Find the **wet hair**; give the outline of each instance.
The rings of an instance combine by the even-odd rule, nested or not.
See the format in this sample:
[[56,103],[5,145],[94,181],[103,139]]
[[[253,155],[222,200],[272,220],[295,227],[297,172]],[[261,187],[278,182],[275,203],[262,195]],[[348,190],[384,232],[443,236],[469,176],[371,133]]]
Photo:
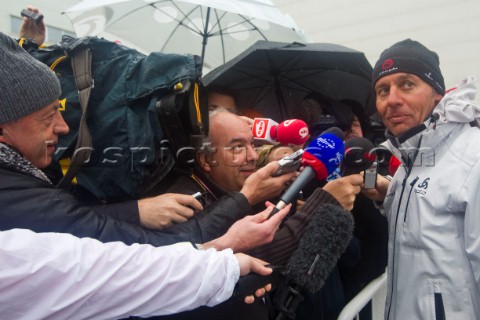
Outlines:
[[[202,153],[206,155],[210,155],[214,153],[215,152],[215,148],[212,143],[210,138],[208,134],[206,138],[205,136],[204,142],[202,146],[197,152],[198,153]],[[209,111],[209,122],[211,125],[212,121],[210,120],[215,117],[221,113],[237,114],[229,109],[221,107],[219,107],[213,109]]]

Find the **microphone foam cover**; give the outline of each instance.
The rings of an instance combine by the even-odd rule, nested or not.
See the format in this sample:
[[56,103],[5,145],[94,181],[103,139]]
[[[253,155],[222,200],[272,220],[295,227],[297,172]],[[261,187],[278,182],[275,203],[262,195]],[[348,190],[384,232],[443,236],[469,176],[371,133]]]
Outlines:
[[309,132],[307,124],[304,121],[296,119],[289,119],[291,120],[286,120],[282,122],[278,125],[276,129],[276,140],[281,144],[285,144],[285,145],[289,144],[302,145],[308,140],[309,136]]
[[[302,158],[302,164],[309,166],[313,159],[317,159],[325,166],[327,176],[331,174],[340,164],[343,158],[344,152],[344,144],[341,138],[339,138],[336,134],[329,132],[323,133],[318,137],[310,142],[308,146],[305,149],[304,155]],[[317,179],[321,180],[325,179],[325,172],[316,171],[317,175]],[[316,165],[311,167],[315,169]]]
[[351,240],[353,231],[354,223],[351,213],[336,205],[324,204],[317,208],[317,211],[305,230],[297,248],[290,258],[287,264],[287,271],[286,276],[294,283],[311,293],[315,293],[321,289],[327,278]]
[[362,137],[353,137],[345,142],[345,153],[344,158],[342,162],[342,172],[344,176],[355,173],[358,173],[369,168],[373,163],[376,159],[376,154],[373,152],[371,152],[375,147],[373,143],[367,139]]
[[390,157],[389,166],[389,174],[393,176],[396,172],[401,164],[402,164],[400,160],[393,155]]

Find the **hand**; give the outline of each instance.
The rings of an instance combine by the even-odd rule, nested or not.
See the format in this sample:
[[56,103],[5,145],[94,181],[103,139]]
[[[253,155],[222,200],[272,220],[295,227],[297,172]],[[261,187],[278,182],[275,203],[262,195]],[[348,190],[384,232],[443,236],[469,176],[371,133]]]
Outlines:
[[275,206],[271,203],[267,202],[267,209],[257,214],[247,216],[235,222],[224,235],[207,243],[203,244],[204,248],[214,247],[218,250],[222,250],[226,248],[230,248],[235,252],[240,252],[247,251],[260,246],[271,242],[280,224],[291,208],[291,203],[279,211],[268,220],[268,216]]
[[377,201],[383,201],[386,195],[388,187],[390,183],[390,180],[379,174],[377,176],[376,183],[376,187],[371,189],[370,188],[368,189],[362,188],[362,193],[366,196],[372,200]]
[[[23,16],[23,21],[20,30],[20,37],[32,40],[40,46],[44,43],[45,39],[45,32],[46,30],[43,19],[37,22],[33,20]],[[31,6],[26,7],[28,10],[36,13],[40,13],[38,8]]]
[[168,193],[156,197],[144,199],[138,201],[140,220],[141,225],[147,228],[154,229],[163,229],[168,227],[175,223],[185,222],[194,215],[194,210],[198,211],[203,210],[202,204],[191,195]]
[[247,198],[248,202],[252,205],[277,197],[285,190],[286,184],[297,176],[297,172],[292,172],[276,177],[271,176],[278,170],[279,166],[278,161],[274,161],[259,169],[246,179],[240,192]]
[[[253,272],[263,276],[266,276],[272,273],[272,269],[267,267],[266,268],[267,262],[238,252],[235,256],[236,257],[240,267],[240,275],[243,276]],[[267,284],[265,287],[260,288],[255,291],[255,297],[261,297],[267,292],[271,290],[271,284]],[[255,299],[254,295],[250,295],[244,298],[244,302],[248,304],[253,303]]]
[[359,174],[355,174],[343,177],[330,181],[322,188],[326,191],[332,195],[340,204],[344,209],[348,210],[352,210],[356,196],[361,190],[361,187],[363,183],[363,177]]

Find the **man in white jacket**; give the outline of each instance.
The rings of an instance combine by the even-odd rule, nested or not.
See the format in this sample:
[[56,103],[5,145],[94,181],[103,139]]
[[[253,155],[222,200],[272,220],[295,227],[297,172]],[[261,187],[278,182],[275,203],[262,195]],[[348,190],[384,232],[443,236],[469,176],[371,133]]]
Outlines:
[[379,176],[376,189],[364,192],[376,201],[382,201],[389,223],[388,287],[385,314],[385,319],[480,319],[480,132],[479,127],[480,107],[474,104],[475,88],[472,78],[466,79],[456,88],[446,93],[443,77],[440,70],[438,55],[417,42],[408,39],[395,44],[383,52],[374,68],[372,80],[375,89],[377,110],[387,128],[386,133],[388,140],[385,144],[402,163],[391,182]]
[[[174,245],[156,248],[152,246],[136,244],[128,246],[120,242],[102,243],[92,238],[77,238],[69,234],[55,233],[37,233],[23,229],[14,229],[7,231],[0,231],[0,313],[4,319],[112,319],[123,318],[134,315],[143,317],[170,314],[192,309],[202,305],[213,306],[226,300],[231,296],[239,276],[254,272],[264,275],[271,273],[271,269],[264,266],[265,262],[242,254],[234,254],[230,248],[219,252],[214,249],[198,250],[189,243],[179,243]],[[260,295],[265,292],[262,287],[255,294]],[[249,296],[244,301],[252,303],[253,297]]]

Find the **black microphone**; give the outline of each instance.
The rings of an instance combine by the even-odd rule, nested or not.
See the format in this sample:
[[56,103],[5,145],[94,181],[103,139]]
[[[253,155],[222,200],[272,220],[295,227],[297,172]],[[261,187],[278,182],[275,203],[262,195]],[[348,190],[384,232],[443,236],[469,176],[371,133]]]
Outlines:
[[314,293],[319,291],[323,286],[327,277],[328,277],[351,240],[354,226],[354,222],[351,213],[338,206],[329,204],[323,204],[318,208],[316,213],[305,230],[297,248],[292,255],[287,263],[286,270],[283,274],[286,280],[283,284],[278,286],[277,290],[274,297],[274,306],[279,312],[276,318],[278,320],[294,315],[296,307],[303,299],[302,292]]
[[301,161],[305,168],[301,173],[281,196],[279,201],[270,214],[269,218],[294,200],[298,193],[311,181],[315,178],[322,180],[326,179],[338,166],[342,160],[344,152],[344,143],[343,145],[344,133],[338,127],[332,127],[324,132],[315,139],[311,141],[304,151]]
[[340,206],[329,204],[322,204],[317,209],[304,231],[298,245],[285,266],[269,266],[274,269],[270,276],[262,276],[252,273],[240,278],[234,291],[234,296],[242,299],[247,295],[253,294],[255,290],[269,283],[277,286],[274,298],[274,305],[281,314],[294,314],[296,307],[303,299],[302,292],[306,291],[312,293],[318,292],[324,284],[327,278],[351,240],[354,224],[353,218],[350,212],[343,210]]
[[341,164],[341,170],[342,176],[346,176],[359,173],[371,167],[376,159],[376,154],[372,151],[375,147],[373,143],[367,139],[362,137],[353,137],[345,142],[345,154]]

